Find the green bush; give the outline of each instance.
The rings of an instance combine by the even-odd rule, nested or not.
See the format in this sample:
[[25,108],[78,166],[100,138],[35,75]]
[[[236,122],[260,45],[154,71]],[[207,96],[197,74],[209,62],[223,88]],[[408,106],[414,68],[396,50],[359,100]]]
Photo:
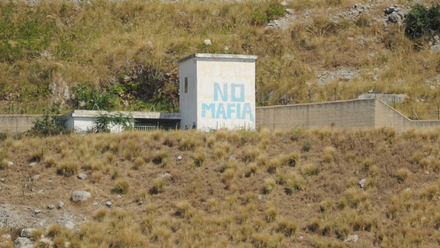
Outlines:
[[415,40],[427,35],[433,35],[440,32],[440,5],[436,5],[429,8],[425,8],[422,4],[417,4],[408,14],[405,19],[404,24],[405,22],[405,35],[409,38]]
[[62,134],[66,134],[70,131],[66,129],[64,125],[66,120],[63,120],[57,107],[54,106],[49,109],[46,109],[42,117],[35,120],[33,124],[35,124],[29,132],[31,135],[42,136],[48,136]]
[[264,13],[259,12],[259,11],[252,14],[252,23],[255,25],[262,25],[267,24],[267,23],[284,15],[285,13],[285,7],[281,5],[275,4],[270,4],[268,8],[266,9]]

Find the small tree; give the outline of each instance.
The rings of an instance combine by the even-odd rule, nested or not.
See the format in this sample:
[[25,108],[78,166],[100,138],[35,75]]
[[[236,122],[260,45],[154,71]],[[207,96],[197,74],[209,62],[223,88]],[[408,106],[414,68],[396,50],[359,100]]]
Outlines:
[[104,92],[99,92],[97,88],[93,87],[90,83],[85,82],[75,87],[72,87],[71,90],[75,95],[78,101],[85,102],[85,110],[92,110],[95,104],[102,110],[111,110],[115,108],[118,104],[119,96],[112,91]]
[[50,108],[45,110],[42,117],[37,119],[33,122],[34,126],[32,128],[29,132],[31,135],[44,136],[48,136],[60,134],[66,134],[71,132],[65,128],[64,123],[65,125],[65,120],[63,120],[58,108],[54,106]]
[[422,4],[417,4],[408,14],[405,19],[404,24],[405,22],[405,35],[409,38],[415,40],[427,35],[434,35],[440,33],[440,5],[436,5],[429,8],[425,8]]
[[115,114],[110,114],[105,112],[101,112],[100,114],[99,112],[99,116],[93,123],[93,131],[96,132],[110,132],[110,127],[118,125],[122,127],[123,130],[128,130],[133,128],[135,122],[134,118],[130,115],[125,115],[120,112],[119,112]]

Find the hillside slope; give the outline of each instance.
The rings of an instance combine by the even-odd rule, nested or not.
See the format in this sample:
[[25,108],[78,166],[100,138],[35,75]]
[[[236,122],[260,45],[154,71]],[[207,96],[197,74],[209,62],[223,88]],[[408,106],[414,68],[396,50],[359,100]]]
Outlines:
[[[398,134],[391,129],[343,131],[326,129],[305,131],[299,129],[283,132],[263,129],[257,132],[219,130],[212,133],[185,131],[126,132],[118,134],[73,135],[42,138],[8,139],[0,143],[0,220],[1,232],[11,234],[12,241],[5,240],[3,244],[7,247],[16,239],[22,227],[38,228],[31,237],[37,241],[44,235],[52,240],[57,247],[62,247],[67,240],[72,247],[438,247],[440,241],[439,184],[438,175],[440,168],[439,130],[423,131],[411,130]],[[71,193],[80,190],[91,192],[91,198],[82,202],[72,202]],[[344,242],[350,235],[357,235],[357,242]],[[76,176],[84,172],[88,177],[82,181]],[[62,209],[55,208],[59,202],[65,203]],[[48,205],[54,205],[55,209],[48,209]]]
[[[401,93],[410,96],[405,102],[396,104],[398,109],[410,117],[413,106],[420,119],[436,118],[439,92],[439,61],[438,54],[431,53],[429,43],[436,31],[426,39],[414,41],[406,38],[400,15],[407,13],[412,5],[404,1],[361,1],[337,0],[286,1],[284,6],[279,2],[262,1],[224,2],[144,2],[132,0],[128,1],[93,1],[80,3],[52,1],[44,1],[28,4],[23,1],[14,2],[0,1],[0,8],[0,101],[0,112],[5,113],[41,113],[48,105],[55,103],[65,111],[78,107],[70,88],[88,82],[101,91],[106,91],[119,96],[111,106],[115,109],[148,110],[153,107],[160,111],[178,111],[178,77],[176,61],[194,53],[233,53],[258,55],[257,66],[257,105],[315,102],[356,98],[358,90],[361,94],[374,89],[381,93]],[[431,1],[418,1],[432,7]],[[398,9],[391,18],[391,9]]]

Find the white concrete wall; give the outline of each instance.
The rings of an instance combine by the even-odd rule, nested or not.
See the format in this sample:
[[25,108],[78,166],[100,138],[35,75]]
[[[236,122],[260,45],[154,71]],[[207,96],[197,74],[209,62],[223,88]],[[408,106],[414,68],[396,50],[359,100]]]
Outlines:
[[[193,121],[197,123],[197,62],[196,58],[194,58],[189,60],[184,63],[180,64],[179,70],[180,84],[180,106],[181,120],[180,125],[181,129],[184,129],[186,124],[189,129],[191,129]],[[188,79],[188,91],[189,92],[185,93],[185,77],[189,78]]]
[[249,60],[226,59],[204,58],[198,58],[197,68],[198,90],[197,117],[197,124],[198,128],[204,130],[224,128],[231,129],[238,129],[242,128],[255,129],[255,60]]

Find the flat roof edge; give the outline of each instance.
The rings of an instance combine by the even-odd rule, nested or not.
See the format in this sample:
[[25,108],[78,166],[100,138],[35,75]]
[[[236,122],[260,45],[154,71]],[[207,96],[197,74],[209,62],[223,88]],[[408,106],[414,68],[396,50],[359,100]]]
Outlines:
[[193,54],[186,57],[177,61],[177,64],[180,64],[193,58],[207,58],[226,59],[236,59],[255,60],[259,57],[256,55],[251,55],[231,54],[220,54],[200,53],[195,53],[197,54]]

